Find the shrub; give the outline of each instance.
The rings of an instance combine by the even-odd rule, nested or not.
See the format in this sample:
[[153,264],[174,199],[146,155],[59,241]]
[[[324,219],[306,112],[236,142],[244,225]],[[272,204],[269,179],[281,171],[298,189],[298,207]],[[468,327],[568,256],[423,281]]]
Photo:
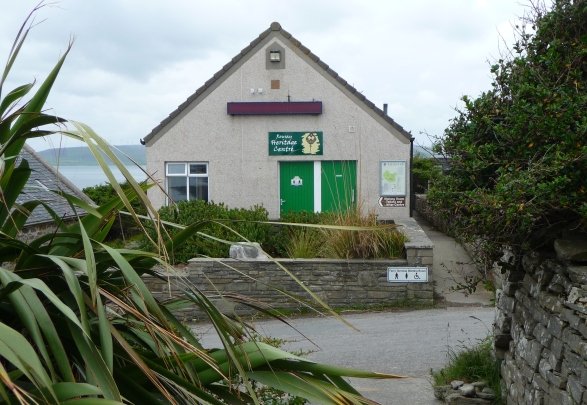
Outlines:
[[430,183],[438,179],[442,174],[441,168],[438,162],[433,158],[427,158],[419,156],[414,156],[412,163],[412,170],[415,193],[426,193]]
[[[133,217],[127,216],[119,215],[109,232],[107,239],[110,241],[118,239],[124,239],[142,233],[140,227],[137,227]],[[108,183],[87,187],[82,190],[96,205],[101,206],[114,199],[119,198],[112,185]],[[132,207],[135,212],[140,215],[146,215],[147,213],[145,207],[140,200],[136,198],[130,201]],[[128,192],[130,188],[128,181],[124,181],[120,185],[125,192]]]
[[[200,200],[193,201],[183,201],[173,206],[164,207],[159,210],[160,217],[163,221],[167,221],[187,226],[198,222],[207,221],[199,232],[211,235],[215,238],[230,241],[242,241],[242,237],[266,246],[269,234],[269,225],[256,222],[257,221],[268,221],[268,213],[262,206],[255,206],[250,209],[234,208],[229,208],[222,203],[207,202]],[[229,244],[207,238],[192,238],[179,246],[175,246],[170,254],[174,262],[184,262],[197,256],[220,257],[228,257],[229,251]],[[180,230],[167,228],[172,236]],[[235,231],[242,236],[237,235]]]
[[[434,184],[428,195],[428,200],[437,213],[451,218],[459,235],[466,240],[485,239],[491,242],[490,251],[499,256],[505,244],[519,257],[522,250],[547,247],[566,229],[587,232],[587,142],[587,68],[587,23],[587,8],[583,1],[555,0],[548,11],[536,5],[529,17],[520,22],[518,36],[510,55],[498,60],[491,68],[493,79],[492,88],[475,99],[464,97],[465,106],[447,128],[441,145],[445,154],[451,158],[451,172]],[[527,33],[524,27],[530,27],[533,32]]]

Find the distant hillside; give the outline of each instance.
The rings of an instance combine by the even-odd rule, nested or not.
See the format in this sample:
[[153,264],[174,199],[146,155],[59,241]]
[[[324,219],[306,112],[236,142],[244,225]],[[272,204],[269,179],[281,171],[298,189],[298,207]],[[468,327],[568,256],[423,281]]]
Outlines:
[[[80,147],[72,147],[56,148],[44,150],[37,153],[51,165],[72,166],[86,165],[89,166],[98,164],[87,147],[82,146]],[[146,160],[145,147],[141,145],[117,145],[115,147],[141,165],[146,165]],[[115,153],[124,164],[131,164],[131,161],[115,149]]]

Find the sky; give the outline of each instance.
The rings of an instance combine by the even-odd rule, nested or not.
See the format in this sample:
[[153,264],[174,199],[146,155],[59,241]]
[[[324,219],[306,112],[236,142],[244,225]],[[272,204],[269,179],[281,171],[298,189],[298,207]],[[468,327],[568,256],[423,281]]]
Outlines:
[[[514,25],[528,10],[528,2],[513,0],[230,0],[102,0],[98,1],[62,0],[49,3],[36,14],[36,23],[5,86],[4,95],[9,89],[33,80],[42,81],[73,38],[74,44],[46,105],[54,114],[88,124],[112,145],[136,144],[207,80],[275,21],[295,37],[380,108],[387,102],[389,115],[416,139],[415,144],[428,145],[436,136],[441,136],[456,112],[462,95],[477,96],[491,85],[490,65],[513,44]],[[0,62],[3,66],[19,26],[39,0],[4,0],[0,17]],[[38,150],[61,146],[79,146],[70,142],[54,139],[33,141],[32,146]]]

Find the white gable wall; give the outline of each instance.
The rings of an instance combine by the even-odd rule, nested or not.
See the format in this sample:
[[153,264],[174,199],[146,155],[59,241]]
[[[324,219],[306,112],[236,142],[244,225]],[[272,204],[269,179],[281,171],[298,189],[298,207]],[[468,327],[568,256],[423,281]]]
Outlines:
[[[269,212],[271,218],[279,218],[279,161],[326,160],[356,160],[359,197],[365,208],[375,209],[381,220],[409,216],[409,195],[406,195],[406,208],[379,208],[380,160],[405,160],[409,166],[410,141],[374,112],[357,100],[339,83],[313,62],[296,47],[290,47],[288,40],[284,40],[279,33],[272,33],[250,53],[250,57],[234,66],[211,86],[207,94],[196,100],[147,143],[147,168],[165,186],[165,162],[182,161],[209,162],[209,200],[216,202],[223,202],[230,207],[249,207],[261,203]],[[260,101],[287,101],[288,93],[293,101],[323,101],[322,115],[242,116],[227,115],[227,102]],[[323,156],[268,156],[268,133],[279,131],[323,131]],[[285,48],[285,69],[266,69],[265,49],[275,41]],[[155,207],[166,205],[165,195],[153,187],[148,193]],[[271,80],[280,80],[280,89],[270,90]],[[356,128],[354,133],[349,132],[349,126]],[[263,89],[262,95],[256,92],[259,88]],[[252,95],[250,89],[256,89]]]

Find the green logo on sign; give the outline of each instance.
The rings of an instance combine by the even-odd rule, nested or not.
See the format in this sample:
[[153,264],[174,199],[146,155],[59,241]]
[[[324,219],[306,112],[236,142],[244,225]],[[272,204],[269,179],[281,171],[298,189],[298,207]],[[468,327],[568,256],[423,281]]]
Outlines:
[[269,155],[322,155],[323,134],[320,130],[319,132],[269,132],[268,141],[269,151]]

